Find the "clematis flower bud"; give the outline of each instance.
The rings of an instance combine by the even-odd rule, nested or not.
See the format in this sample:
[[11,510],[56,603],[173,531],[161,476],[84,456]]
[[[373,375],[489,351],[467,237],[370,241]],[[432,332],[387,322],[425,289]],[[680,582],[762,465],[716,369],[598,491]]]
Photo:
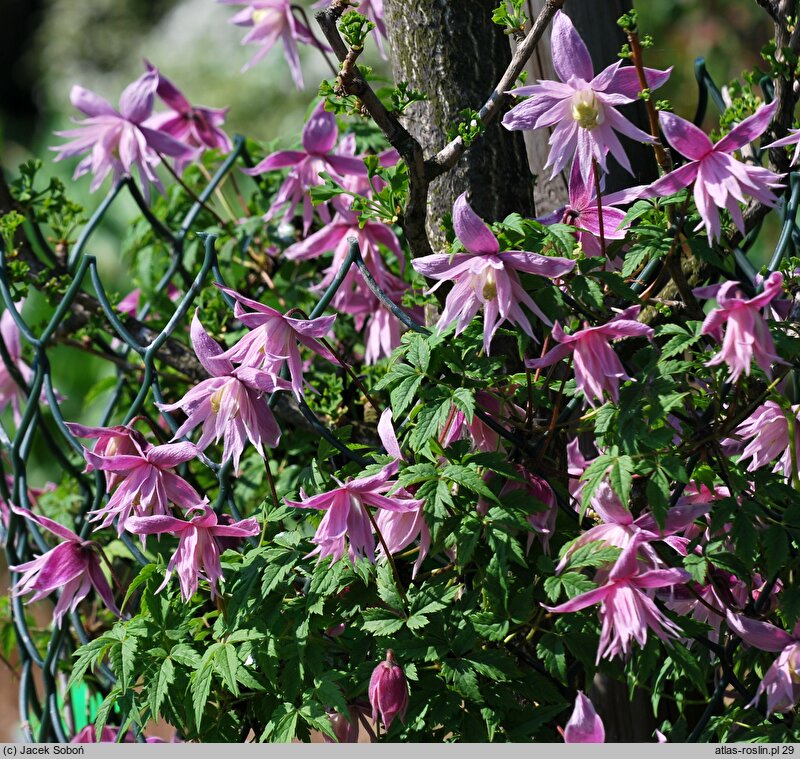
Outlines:
[[379,713],[387,731],[393,720],[398,715],[403,722],[408,702],[408,687],[406,677],[397,662],[391,649],[387,649],[386,660],[380,663],[375,669],[371,677],[368,692],[373,711],[372,718],[376,722]]

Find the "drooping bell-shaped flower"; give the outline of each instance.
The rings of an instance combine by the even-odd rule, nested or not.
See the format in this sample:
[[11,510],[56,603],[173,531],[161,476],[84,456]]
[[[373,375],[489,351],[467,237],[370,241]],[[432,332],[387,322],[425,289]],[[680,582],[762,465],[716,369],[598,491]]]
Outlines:
[[499,242],[488,226],[472,209],[466,199],[466,194],[462,194],[455,202],[453,210],[453,224],[456,235],[464,247],[466,252],[453,255],[435,254],[414,260],[412,264],[419,274],[439,282],[428,292],[432,292],[446,281],[454,282],[436,328],[441,330],[456,321],[456,335],[462,333],[480,310],[484,311],[484,349],[489,353],[491,341],[498,327],[507,321],[520,327],[533,337],[533,329],[528,318],[522,309],[523,305],[549,326],[550,321],[522,287],[517,272],[523,272],[553,279],[563,276],[574,268],[575,262],[565,258],[552,257],[521,251],[500,251]]
[[740,464],[750,459],[747,470],[752,472],[775,461],[774,472],[782,471],[787,478],[791,478],[793,472],[798,469],[798,461],[795,457],[800,450],[800,404],[792,406],[790,412],[794,417],[794,456],[792,442],[790,438],[790,427],[785,410],[776,402],[769,400],[759,407],[735,429],[736,439],[729,439],[722,442],[726,449],[739,452],[743,441],[745,445],[741,453]]
[[146,122],[151,117],[158,78],[156,71],[148,71],[124,90],[120,98],[119,111],[115,109],[102,97],[80,86],[73,86],[70,95],[71,104],[87,116],[77,129],[55,132],[60,137],[75,138],[70,142],[52,149],[58,153],[56,161],[88,153],[76,168],[73,176],[74,180],[89,172],[94,175],[89,189],[94,192],[109,174],[113,173],[115,181],[132,174],[134,168],[138,171],[145,199],[149,198],[149,184],[162,188],[155,169],[161,159],[160,154],[184,160],[191,159],[194,154],[194,149],[180,142],[168,134],[148,126]]
[[736,159],[734,153],[760,136],[766,129],[779,102],[774,100],[771,104],[762,106],[752,115],[733,128],[726,136],[714,144],[703,131],[690,122],[674,114],[662,111],[659,116],[661,126],[668,143],[690,161],[657,180],[644,191],[643,198],[671,195],[694,184],[693,195],[701,220],[699,228],[706,228],[709,244],[721,237],[721,225],[719,209],[727,209],[737,229],[744,235],[745,227],[740,204],[745,202],[746,195],[769,207],[774,207],[779,200],[772,190],[782,187],[781,176],[763,167],[750,165]]
[[652,340],[654,332],[652,328],[635,320],[640,310],[640,306],[633,306],[621,312],[606,324],[596,327],[589,327],[587,322],[584,328],[570,335],[566,334],[557,322],[553,327],[552,336],[559,344],[541,358],[525,361],[528,368],[542,368],[554,364],[571,355],[573,359],[576,384],[590,405],[595,406],[596,401],[603,402],[603,391],[607,393],[614,402],[618,401],[620,380],[631,380],[610,345],[610,340],[631,337],[645,337]]
[[253,43],[259,45],[259,49],[241,71],[247,70],[261,60],[280,39],[283,44],[285,57],[295,84],[301,90],[304,84],[299,54],[298,43],[315,44],[313,36],[308,28],[294,16],[291,0],[217,0],[221,3],[231,5],[247,5],[230,19],[230,23],[251,29],[242,40],[242,44]]
[[577,695],[573,712],[564,730],[564,743],[605,743],[605,731],[604,726],[591,701],[583,692],[579,691]]
[[[340,154],[334,151],[339,134],[335,115],[325,110],[322,100],[313,111],[302,132],[302,150],[286,150],[273,153],[244,173],[252,176],[289,167],[291,170],[282,184],[270,208],[264,217],[267,222],[276,217],[281,209],[285,207],[284,221],[291,221],[299,204],[303,203],[303,230],[306,235],[311,227],[314,209],[309,192],[310,188],[325,183],[319,174],[327,172],[338,178],[349,176],[367,177],[366,166],[361,158]],[[330,222],[330,216],[325,206],[320,206],[320,212],[325,222]]]
[[224,349],[205,331],[195,311],[191,327],[191,341],[198,359],[211,376],[188,391],[182,399],[172,404],[156,404],[161,411],[171,412],[180,408],[188,417],[175,433],[174,439],[178,439],[202,424],[202,433],[196,445],[202,451],[213,441],[224,439],[223,462],[232,458],[234,469],[238,469],[245,443],[248,439],[260,454],[264,456],[264,446],[271,448],[277,446],[281,435],[280,428],[264,396],[279,389],[290,390],[289,383],[272,373],[248,366],[234,367],[231,361],[221,357]]
[[398,664],[391,649],[387,649],[385,660],[378,664],[371,676],[368,690],[370,702],[372,706],[372,717],[375,722],[380,718],[387,731],[396,717],[404,721],[409,698],[408,684],[402,669]]
[[[375,517],[377,527],[390,554],[398,553],[419,538],[420,542],[418,556],[412,571],[412,579],[416,576],[431,546],[431,534],[424,517],[423,501],[417,501],[418,505],[415,509],[408,511],[393,511],[385,509],[379,509]],[[387,453],[394,457],[394,461],[384,469],[392,474],[397,471],[398,462],[404,460],[392,422],[392,413],[389,408],[382,413],[378,426],[378,434]],[[411,498],[414,497],[403,488],[394,491],[394,495]],[[378,550],[383,551],[383,543]]]
[[[762,292],[750,299],[745,299],[737,289],[738,281],[728,281],[720,287],[697,288],[694,295],[710,297],[713,293],[719,305],[707,315],[703,323],[701,333],[722,342],[722,349],[705,365],[714,366],[724,362],[730,370],[727,382],[736,383],[743,373],[749,377],[753,360],[771,379],[771,366],[774,362],[785,363],[777,354],[770,330],[763,316],[763,309],[782,293],[783,278],[781,272],[774,272],[765,280]],[[724,338],[722,332],[723,324],[725,327]]]
[[[553,177],[565,168],[574,155],[585,181],[589,181],[594,160],[604,172],[608,172],[606,158],[609,152],[623,168],[633,174],[630,163],[618,138],[617,132],[642,142],[652,142],[653,138],[636,127],[619,113],[616,107],[635,101],[641,88],[635,66],[623,66],[621,61],[611,65],[596,76],[588,49],[566,14],[558,10],[553,21],[551,43],[554,68],[561,81],[544,81],[512,90],[509,94],[530,97],[510,110],[503,119],[503,125],[509,130],[527,130],[554,127],[550,140],[551,149],[545,167],[552,167]],[[657,89],[668,79],[671,70],[644,69],[649,89]]]
[[[308,555],[332,556],[334,562],[341,559],[347,548],[351,561],[361,556],[375,562],[375,538],[368,508],[397,512],[418,513],[424,501],[415,499],[403,490],[395,491],[396,483],[392,478],[397,469],[396,461],[375,474],[350,480],[345,483],[336,480],[339,487],[327,492],[310,497],[301,489],[301,501],[284,500],[287,506],[322,510],[326,512],[311,542],[318,546]],[[385,494],[390,491],[394,491],[391,496]]]
[[167,533],[179,538],[179,545],[168,565],[164,581],[158,591],[165,587],[173,572],[177,573],[183,599],[188,602],[197,590],[199,579],[205,579],[209,582],[212,599],[218,592],[218,582],[223,576],[220,560],[220,548],[218,538],[241,538],[258,535],[260,529],[256,517],[229,524],[222,524],[214,511],[205,501],[189,509],[187,516],[191,517],[188,521],[175,518],[167,514],[129,518],[126,527],[132,533],[142,535]]
[[[236,300],[234,315],[251,330],[231,348],[219,355],[219,359],[229,360],[254,369],[263,367],[277,376],[285,361],[290,374],[292,391],[300,398],[303,391],[303,366],[298,346],[299,342],[329,361],[336,362],[336,358],[319,340],[329,333],[336,318],[332,316],[309,319],[292,318],[254,300],[246,297],[229,288],[220,286],[220,290]],[[244,306],[251,308],[251,312],[245,311]]]
[[[127,439],[133,447],[121,454],[118,449],[112,453],[108,447],[101,453],[84,449],[84,456],[87,463],[86,471],[99,470],[116,475],[116,489],[105,506],[91,513],[90,521],[99,521],[98,529],[105,528],[118,518],[118,531],[121,535],[131,514],[142,516],[151,514],[162,515],[169,514],[169,502],[185,508],[190,508],[202,500],[192,486],[171,469],[195,458],[200,452],[193,443],[185,442],[154,446],[148,443],[138,431],[131,429]],[[105,438],[99,437],[98,444]],[[109,443],[115,439],[109,436]]]
[[729,627],[749,645],[763,651],[779,653],[778,657],[768,670],[759,685],[751,705],[757,702],[762,693],[767,694],[767,717],[774,712],[789,712],[800,699],[800,623],[797,624],[791,634],[769,623],[738,616],[728,611],[727,619]]
[[692,578],[684,569],[647,569],[643,572],[638,559],[641,537],[637,535],[623,551],[613,568],[608,574],[606,582],[598,588],[579,595],[556,607],[544,607],[554,613],[565,613],[578,611],[599,603],[602,628],[596,660],[629,655],[634,639],[642,647],[646,644],[648,629],[663,641],[680,635],[680,628],[661,612],[653,600],[644,591],[688,582]]
[[12,594],[16,596],[33,593],[30,602],[34,602],[55,591],[60,591],[60,596],[53,613],[54,626],[58,627],[64,614],[69,610],[73,612],[93,587],[109,610],[119,617],[119,611],[114,600],[111,588],[102,571],[97,546],[94,542],[85,540],[69,529],[46,517],[35,514],[28,510],[12,506],[14,512],[44,528],[64,541],[54,548],[31,561],[9,568],[21,576],[12,589]]

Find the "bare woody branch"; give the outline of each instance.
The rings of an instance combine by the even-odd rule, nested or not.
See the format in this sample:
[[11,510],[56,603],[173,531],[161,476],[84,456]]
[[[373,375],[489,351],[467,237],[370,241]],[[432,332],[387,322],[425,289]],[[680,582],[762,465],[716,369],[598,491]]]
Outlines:
[[[429,160],[425,160],[423,147],[402,125],[393,113],[388,111],[364,78],[338,31],[337,22],[348,4],[346,0],[338,0],[327,9],[317,13],[316,18],[324,35],[343,67],[339,76],[339,84],[343,91],[360,99],[367,111],[393,147],[399,152],[409,169],[409,196],[401,223],[414,257],[429,255],[433,252],[426,231],[428,192],[430,182],[453,168],[468,148],[461,137],[455,139]],[[517,50],[508,68],[479,113],[482,123],[487,126],[500,114],[510,100],[506,92],[514,86],[555,13],[563,7],[565,0],[547,0],[546,4]]]
[[[557,11],[563,7],[565,0],[548,0],[531,28],[517,49],[508,68],[488,99],[479,112],[481,122],[485,126],[491,123],[503,110],[510,100],[510,96],[506,94],[516,83],[537,46],[543,34]],[[461,137],[457,137],[447,145],[435,156],[426,162],[427,174],[429,181],[452,169],[468,148]]]
[[342,66],[339,78],[339,85],[345,93],[358,97],[372,118],[391,144],[399,153],[408,167],[409,175],[409,195],[406,207],[400,222],[415,258],[433,253],[425,226],[427,213],[428,180],[425,175],[425,163],[423,149],[419,143],[384,105],[364,78],[339,33],[337,23],[347,3],[334,3],[331,7],[315,15],[322,31]]

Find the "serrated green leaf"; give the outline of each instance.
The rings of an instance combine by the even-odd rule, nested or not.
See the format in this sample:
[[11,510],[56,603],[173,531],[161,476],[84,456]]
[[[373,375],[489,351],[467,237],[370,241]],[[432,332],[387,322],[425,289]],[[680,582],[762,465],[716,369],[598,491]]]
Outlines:
[[457,388],[453,394],[453,403],[465,416],[470,425],[473,420],[476,405],[474,395],[472,391],[466,388]]
[[441,476],[449,480],[494,503],[498,503],[498,499],[488,487],[478,472],[474,469],[464,466],[456,464],[449,464],[441,470]]
[[174,681],[174,666],[171,658],[167,658],[162,661],[156,680],[151,683],[149,695],[149,702],[153,718],[157,719],[160,713],[161,706],[170,686]]
[[227,644],[222,644],[215,653],[214,660],[214,666],[221,676],[222,680],[228,688],[234,695],[239,696],[239,690],[236,676],[240,665],[234,646]]
[[195,723],[198,729],[200,728],[203,716],[207,707],[213,676],[213,667],[210,661],[205,663],[193,674],[191,682],[191,691]]

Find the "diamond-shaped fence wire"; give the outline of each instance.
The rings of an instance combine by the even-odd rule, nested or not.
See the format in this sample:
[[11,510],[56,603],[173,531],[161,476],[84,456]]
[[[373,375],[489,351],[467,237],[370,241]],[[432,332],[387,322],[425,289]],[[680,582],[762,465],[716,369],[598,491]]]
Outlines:
[[[175,368],[193,364],[194,357],[171,339],[179,327],[186,325],[186,319],[201,290],[212,282],[225,284],[217,261],[214,236],[196,229],[198,217],[210,197],[237,164],[253,165],[239,136],[232,151],[174,231],[153,215],[131,178],[117,183],[83,229],[64,266],[50,250],[34,223],[32,231],[49,261],[31,260],[34,275],[46,270],[69,279],[65,294],[43,330],[37,335],[23,319],[13,299],[7,251],[0,239],[0,297],[33,354],[30,377],[24,379],[5,342],[0,338],[0,358],[25,399],[22,414],[12,434],[0,425],[0,440],[11,469],[0,473],[0,496],[4,502],[31,509],[27,466],[35,442],[43,443],[61,467],[75,480],[81,500],[75,528],[82,538],[88,538],[91,527],[86,515],[100,506],[107,493],[103,472],[83,473],[64,451],[80,454],[83,448],[64,423],[60,399],[53,385],[48,350],[54,335],[77,308],[104,317],[117,337],[110,348],[115,353],[116,381],[99,425],[108,427],[115,419],[126,425],[140,415],[150,393],[156,402],[163,402],[157,360]],[[28,741],[65,743],[80,726],[92,720],[103,697],[114,687],[115,677],[108,667],[101,665],[96,675],[100,693],[89,693],[84,686],[66,694],[64,672],[69,670],[74,650],[92,639],[77,610],[67,614],[41,651],[28,628],[22,597],[11,597],[10,606],[20,657],[19,709],[23,734]],[[117,198],[127,191],[155,233],[171,247],[171,263],[155,289],[161,292],[178,279],[185,291],[163,329],[156,331],[144,325],[151,304],[144,305],[133,320],[122,317],[109,301],[94,257],[87,254],[92,236]],[[426,331],[381,290],[362,260],[356,240],[352,240],[348,255],[335,278],[310,315],[311,319],[323,314],[354,264],[372,292],[409,330]],[[7,525],[0,523],[9,566],[23,564],[50,549],[36,524],[9,510]],[[800,175],[793,172],[787,201],[783,207],[784,225],[769,268],[775,271],[789,247],[796,248],[800,240],[795,218],[800,197]],[[215,509],[228,511],[237,519],[241,518],[229,482],[231,463],[219,464],[202,455],[201,459],[219,481]],[[700,59],[696,71],[700,94],[695,123],[701,123],[710,97],[721,111],[726,105]],[[333,435],[302,399],[298,408],[313,429],[346,457],[362,464],[368,463]],[[756,228],[734,253],[744,288],[755,289],[756,271],[745,254],[759,234]],[[199,233],[205,242],[203,256],[196,273],[187,271],[183,247],[190,233]],[[130,382],[128,357],[141,361],[141,385],[131,405],[123,408],[124,388]],[[479,410],[475,411],[486,424],[518,446],[531,447]],[[642,292],[655,275],[660,262],[656,259],[643,272],[633,290]],[[144,565],[147,561],[130,535],[123,532],[120,537],[135,560]],[[173,433],[179,426],[169,413],[161,412]],[[561,414],[567,418],[576,410],[573,402]]]

